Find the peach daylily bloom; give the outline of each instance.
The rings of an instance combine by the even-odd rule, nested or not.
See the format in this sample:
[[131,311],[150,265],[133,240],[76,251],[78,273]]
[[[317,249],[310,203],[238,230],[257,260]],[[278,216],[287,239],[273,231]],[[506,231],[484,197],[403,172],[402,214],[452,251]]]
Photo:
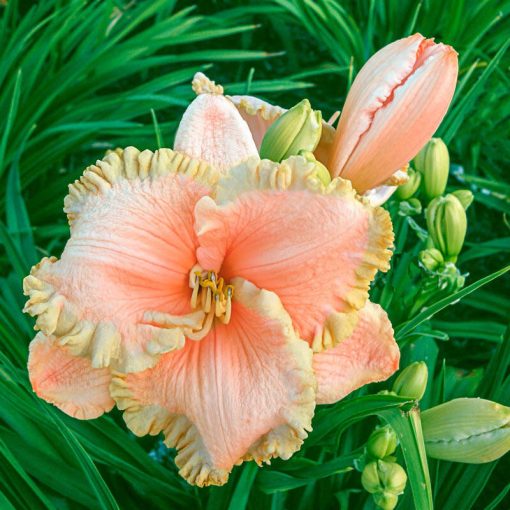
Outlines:
[[[30,297],[25,310],[38,316],[36,327],[41,330],[32,344],[29,365],[32,385],[37,394],[76,418],[94,418],[111,408],[113,396],[130,429],[137,435],[164,433],[166,444],[180,450],[175,460],[188,482],[203,485],[224,483],[234,465],[250,458],[260,463],[277,456],[287,458],[300,447],[310,427],[316,402],[332,402],[365,382],[386,379],[398,366],[399,353],[386,313],[367,302],[368,286],[377,269],[387,270],[392,240],[391,224],[387,212],[361,202],[347,180],[336,179],[326,188],[313,176],[314,164],[296,156],[280,164],[250,158],[219,179],[213,190],[206,185],[214,180],[212,168],[165,148],[153,154],[131,148],[110,155],[86,172],[65,201],[73,232],[60,260],[44,259],[25,280],[25,289]],[[366,377],[348,381],[326,377],[317,389],[316,381],[324,348],[339,371],[353,371]],[[365,342],[374,348],[363,355]],[[115,371],[109,392],[111,368]],[[351,352],[359,340],[356,356]]]
[[[274,457],[287,458],[299,449],[310,428],[315,405],[334,402],[366,383],[384,380],[398,368],[399,352],[388,317],[381,307],[368,301],[368,288],[377,271],[388,269],[393,237],[390,215],[358,195],[350,181],[338,176],[326,186],[317,177],[315,163],[296,155],[280,163],[259,159],[255,149],[260,140],[220,88],[199,74],[193,84],[198,95],[182,118],[174,150],[142,151],[132,148],[112,152],[86,170],[80,180],[72,184],[64,205],[71,225],[71,236],[60,259],[44,258],[23,282],[29,299],[24,310],[37,317],[36,329],[40,330],[30,347],[29,371],[34,392],[72,416],[88,420],[110,410],[114,402],[123,410],[127,426],[137,435],[164,433],[166,445],[177,448],[176,462],[183,477],[199,486],[225,483],[233,466],[249,459],[262,464]],[[319,149],[324,156],[333,148],[334,131],[329,131]]]

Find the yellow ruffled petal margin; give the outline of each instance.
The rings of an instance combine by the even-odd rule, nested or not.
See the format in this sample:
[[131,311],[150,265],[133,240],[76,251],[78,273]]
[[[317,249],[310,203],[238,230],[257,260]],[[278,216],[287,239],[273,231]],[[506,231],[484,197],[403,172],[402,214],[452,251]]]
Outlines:
[[[29,297],[22,311],[37,317],[34,329],[39,330],[47,336],[53,335],[58,338],[59,345],[65,345],[71,354],[90,358],[94,368],[117,366],[119,359],[123,359],[121,335],[114,324],[110,322],[95,323],[80,318],[78,305],[71,303],[48,281],[51,265],[57,261],[56,257],[47,257],[31,268],[30,275],[23,280],[24,294]],[[169,175],[184,175],[212,187],[217,183],[219,174],[208,163],[190,158],[184,154],[168,149],[161,149],[154,152],[147,150],[141,152],[133,147],[108,152],[104,159],[86,168],[81,178],[69,186],[69,192],[64,201],[64,210],[67,214],[72,234],[74,224],[79,217],[85,202],[89,196],[106,194],[116,182],[123,180],[132,181],[154,180]],[[180,348],[184,345],[184,336],[180,329],[163,329],[153,328],[154,338],[136,361],[137,369],[143,369],[154,364],[161,353]]]
[[[237,278],[232,281],[235,288],[234,300],[272,320],[278,321],[281,326],[282,350],[275,356],[289,361],[286,375],[289,388],[289,397],[279,410],[281,424],[255,441],[234,465],[238,465],[245,461],[253,460],[259,465],[277,457],[287,459],[300,448],[309,431],[315,407],[316,382],[312,367],[312,350],[296,334],[290,318],[276,294],[260,289],[243,279]],[[124,410],[124,419],[128,427],[137,436],[164,434],[165,444],[178,450],[175,462],[180,469],[179,473],[191,484],[201,486],[226,484],[232,467],[216,466],[197,428],[185,415],[171,413],[163,406],[165,382],[161,380],[155,383],[154,377],[141,373],[133,374],[116,373],[112,380],[110,391],[119,409]],[[165,362],[165,357],[172,357],[171,353],[160,359],[160,364]],[[151,402],[147,401],[147,395],[152,395]],[[137,394],[146,396],[142,401]]]
[[127,147],[126,149],[109,152],[104,159],[86,168],[82,176],[69,186],[69,192],[64,201],[64,210],[67,214],[70,226],[78,216],[84,199],[91,194],[98,195],[106,193],[118,180],[137,180],[154,179],[172,174],[181,174],[212,187],[217,183],[220,174],[206,162],[188,157],[184,153],[164,148],[153,152],[149,150],[140,151],[134,147]]
[[378,271],[386,272],[390,266],[394,236],[391,218],[388,212],[380,207],[371,206],[368,200],[358,194],[353,188],[350,181],[338,177],[333,180],[326,187],[316,175],[315,164],[300,156],[293,156],[281,163],[251,158],[232,169],[227,176],[221,177],[216,188],[216,203],[221,204],[233,201],[239,194],[256,190],[265,191],[296,191],[307,190],[311,192],[341,197],[347,200],[358,200],[368,211],[368,227],[369,237],[367,247],[362,264],[356,270],[357,281],[354,288],[343,298],[346,304],[347,310],[331,314],[326,320],[322,329],[314,336],[312,347],[315,353],[333,347],[352,334],[357,322],[357,312],[362,309],[367,301],[370,284]]

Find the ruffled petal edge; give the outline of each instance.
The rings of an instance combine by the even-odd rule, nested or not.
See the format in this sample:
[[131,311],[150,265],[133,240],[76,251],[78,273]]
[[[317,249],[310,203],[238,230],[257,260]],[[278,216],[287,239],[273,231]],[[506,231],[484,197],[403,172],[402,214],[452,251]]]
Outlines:
[[141,151],[134,147],[110,151],[102,160],[98,160],[95,165],[88,166],[81,177],[69,186],[69,192],[64,201],[64,209],[71,227],[78,217],[84,200],[91,194],[95,195],[107,193],[116,182],[122,180],[137,180],[154,179],[173,174],[180,174],[201,182],[207,186],[214,187],[219,177],[219,173],[209,164],[203,161],[191,158],[183,153],[165,148],[154,151],[147,150]]

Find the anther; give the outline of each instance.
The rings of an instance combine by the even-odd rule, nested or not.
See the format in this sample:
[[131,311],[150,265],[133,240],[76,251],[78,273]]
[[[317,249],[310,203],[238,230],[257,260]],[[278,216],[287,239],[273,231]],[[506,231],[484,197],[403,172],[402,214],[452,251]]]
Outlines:
[[203,333],[206,327],[210,327],[211,322],[215,316],[223,323],[228,323],[231,315],[231,301],[234,289],[233,285],[226,285],[224,279],[220,277],[213,271],[195,271],[193,275],[190,275],[190,285],[193,289],[191,300],[191,305],[193,309],[201,308],[206,313],[206,321],[201,329]]

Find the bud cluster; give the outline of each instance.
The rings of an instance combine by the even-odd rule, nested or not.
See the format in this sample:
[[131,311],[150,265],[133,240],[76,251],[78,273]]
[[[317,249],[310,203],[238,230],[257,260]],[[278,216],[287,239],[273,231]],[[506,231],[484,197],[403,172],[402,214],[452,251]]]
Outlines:
[[369,437],[366,447],[366,463],[362,472],[361,480],[363,488],[372,495],[375,503],[378,507],[387,510],[392,510],[397,504],[399,495],[402,494],[406,486],[407,476],[404,470],[396,461],[396,457],[393,456],[396,450],[398,442],[395,431],[388,425],[384,425],[376,428]]
[[405,471],[398,463],[378,459],[368,462],[365,466],[362,473],[361,480],[362,486],[368,493],[372,494],[375,504],[380,508],[384,510],[393,510],[396,506],[398,502],[398,496],[404,492],[407,480],[407,476]]
[[413,197],[419,196],[427,202],[442,195],[445,191],[448,179],[450,162],[448,149],[445,143],[439,138],[432,138],[415,157],[412,163],[413,167],[409,167],[408,172],[408,181],[397,188],[396,197],[402,201],[407,201]]
[[432,300],[436,300],[459,290],[464,286],[465,278],[455,265],[463,247],[467,229],[467,218],[466,211],[473,201],[473,195],[471,191],[464,189],[445,194],[449,173],[450,159],[447,145],[439,138],[432,138],[415,157],[412,163],[413,167],[408,170],[409,180],[397,189],[396,196],[400,201],[398,216],[413,216],[421,214],[421,203],[426,204],[425,216],[427,231],[423,231],[416,223],[414,228],[427,239],[426,248],[419,253],[419,264],[426,273],[410,305],[410,317],[418,312]]
[[400,214],[407,215],[412,215],[421,213],[421,208],[417,206],[418,196],[428,204],[426,213],[427,227],[430,237],[429,248],[435,250],[433,253],[423,253],[420,257],[423,267],[430,271],[439,271],[447,261],[455,263],[463,245],[467,227],[466,210],[473,201],[473,194],[468,190],[458,190],[444,196],[449,174],[450,159],[447,145],[439,138],[432,138],[415,157],[413,161],[414,168],[408,168],[408,181],[397,189],[396,196],[401,201]]

